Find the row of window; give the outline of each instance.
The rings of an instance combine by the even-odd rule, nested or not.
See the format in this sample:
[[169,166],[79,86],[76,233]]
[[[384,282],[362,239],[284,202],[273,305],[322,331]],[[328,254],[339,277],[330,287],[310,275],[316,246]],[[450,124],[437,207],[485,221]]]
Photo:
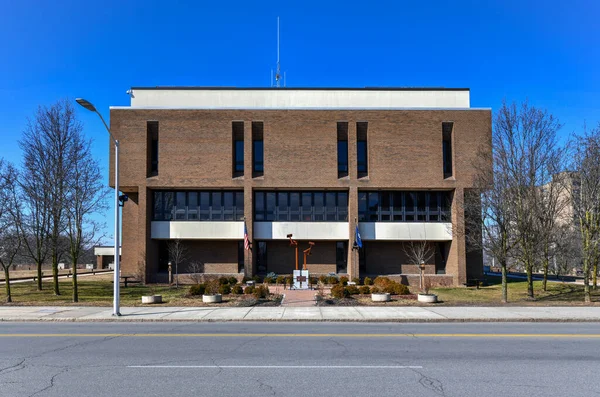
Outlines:
[[[232,177],[244,176],[244,121],[233,121],[232,126]],[[263,122],[252,121],[252,177],[264,176],[264,146],[263,135],[264,127]],[[147,177],[158,175],[159,135],[159,128],[158,121],[147,121]],[[368,176],[368,143],[367,138],[368,122],[356,122],[357,139],[356,143],[357,155],[357,175],[359,179]],[[348,177],[348,122],[337,122],[337,144],[338,178]],[[452,138],[453,122],[443,122],[442,127],[442,141],[443,175],[445,179],[453,176],[452,157]]]
[[[255,191],[254,196],[254,221],[265,221],[317,222],[319,221],[348,222],[348,192],[342,191]],[[358,221],[379,222],[445,222],[450,220],[450,192],[406,191],[359,191],[358,196]],[[153,191],[153,220],[160,221],[227,221],[242,220],[244,216],[244,191]]]
[[254,220],[259,221],[299,221],[303,222],[318,221],[337,221],[344,222],[348,221],[348,192],[331,191],[325,192],[321,191],[283,192],[282,191],[274,192],[256,191],[254,197]]
[[377,191],[365,192],[363,191],[358,193],[358,203],[359,221],[378,222],[448,222],[450,219],[450,199],[449,192],[405,191]]
[[227,221],[242,220],[244,216],[244,196],[243,191],[154,191],[153,200],[153,220],[162,221],[172,220],[209,221]]

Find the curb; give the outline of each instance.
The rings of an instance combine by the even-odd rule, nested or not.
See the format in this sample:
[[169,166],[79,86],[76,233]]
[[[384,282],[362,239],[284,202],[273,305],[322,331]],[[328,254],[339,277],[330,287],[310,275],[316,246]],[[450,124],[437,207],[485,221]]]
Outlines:
[[43,322],[90,323],[118,323],[147,322],[158,323],[162,322],[169,323],[209,323],[232,322],[246,322],[250,323],[273,322],[297,322],[318,323],[322,322],[341,323],[600,323],[600,318],[563,319],[551,318],[525,318],[521,319],[505,318],[482,319],[478,318],[446,319],[406,319],[402,318],[394,319],[265,319],[261,320],[253,319],[138,319],[130,319],[126,316],[118,318],[88,319],[66,318],[42,318],[34,319],[6,318],[0,318],[0,323],[16,322],[27,323]]

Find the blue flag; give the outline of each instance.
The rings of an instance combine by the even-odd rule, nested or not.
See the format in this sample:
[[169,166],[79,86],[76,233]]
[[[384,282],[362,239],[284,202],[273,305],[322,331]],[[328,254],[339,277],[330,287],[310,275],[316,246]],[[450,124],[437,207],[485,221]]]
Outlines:
[[362,248],[362,242],[359,230],[358,225],[356,226],[355,235],[355,246]]

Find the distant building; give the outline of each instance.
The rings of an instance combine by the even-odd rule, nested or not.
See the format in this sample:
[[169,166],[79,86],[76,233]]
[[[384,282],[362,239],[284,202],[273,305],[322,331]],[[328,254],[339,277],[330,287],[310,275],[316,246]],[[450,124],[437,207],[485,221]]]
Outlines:
[[[466,248],[465,237],[455,231],[464,229],[464,215],[455,202],[472,186],[473,162],[480,148],[491,148],[491,109],[471,109],[469,89],[396,89],[392,88],[340,89],[155,87],[131,89],[131,106],[111,107],[111,131],[120,142],[120,189],[130,196],[123,209],[122,273],[133,273],[142,265],[148,281],[167,281],[168,243],[179,238],[187,249],[185,264],[178,271],[184,274],[192,262],[201,263],[204,274],[251,275],[268,273],[290,274],[295,267],[294,251],[286,236],[290,233],[299,243],[300,257],[310,241],[315,242],[307,267],[314,274],[338,273],[353,277],[392,275],[410,283],[418,282],[418,266],[407,259],[402,246],[411,240],[427,240],[437,252],[425,267],[435,282],[458,285],[482,273],[482,255]],[[362,249],[354,250],[356,224],[362,238]],[[244,250],[244,226],[252,250]]]

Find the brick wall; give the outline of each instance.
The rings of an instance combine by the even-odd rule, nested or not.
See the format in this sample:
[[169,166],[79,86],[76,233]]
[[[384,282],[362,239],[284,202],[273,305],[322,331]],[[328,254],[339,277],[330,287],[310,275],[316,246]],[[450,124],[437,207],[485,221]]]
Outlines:
[[[480,148],[488,150],[491,144],[491,112],[486,110],[165,110],[111,109],[111,130],[121,144],[121,189],[135,199],[128,201],[123,210],[123,271],[134,271],[140,257],[146,256],[146,277],[151,280],[157,271],[157,243],[150,238],[151,189],[202,189],[244,189],[246,222],[249,236],[252,241],[252,189],[343,189],[349,191],[349,245],[352,246],[357,214],[357,195],[359,189],[434,189],[453,190],[457,199],[462,197],[463,189],[471,186],[474,171],[471,165]],[[464,236],[456,235],[450,247],[446,269],[457,285],[467,278],[466,262],[467,253]],[[232,178],[232,124],[233,120],[244,121],[245,157],[245,176]],[[264,125],[264,177],[252,178],[251,121],[262,121]],[[159,170],[157,176],[146,178],[147,144],[146,124],[148,120],[159,120]],[[368,121],[368,142],[369,176],[358,180],[356,169],[356,121]],[[337,121],[348,121],[349,177],[337,179]],[[443,179],[442,166],[442,121],[453,121],[453,178]],[[452,206],[452,219],[457,231],[462,229],[463,216],[459,206]],[[358,261],[349,249],[348,271],[351,277],[358,277]],[[246,273],[250,275],[256,272],[255,249],[247,257]],[[290,262],[285,250],[281,249],[281,257],[271,266],[280,270]],[[111,144],[110,182],[112,185],[114,150]],[[321,264],[335,267],[335,249],[332,258]],[[386,266],[397,267],[398,263],[388,262]],[[477,264],[470,254],[469,263]],[[269,264],[275,254],[270,253]]]

